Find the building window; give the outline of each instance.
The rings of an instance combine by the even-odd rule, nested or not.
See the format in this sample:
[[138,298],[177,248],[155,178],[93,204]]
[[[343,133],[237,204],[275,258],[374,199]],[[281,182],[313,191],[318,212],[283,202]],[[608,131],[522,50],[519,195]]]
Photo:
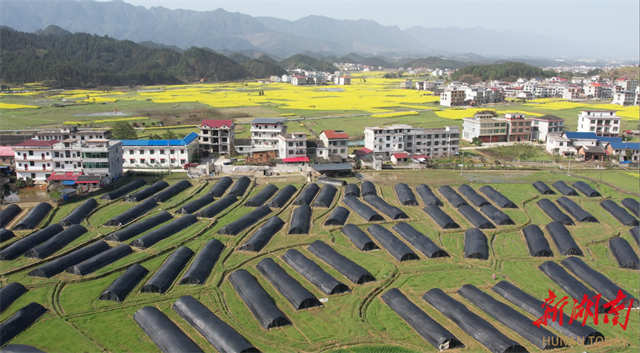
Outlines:
[[130,159],[129,163],[131,164],[135,164],[135,159]]
[[164,149],[160,149],[162,150],[159,150],[159,153],[163,155],[165,154],[165,150]]
[[140,161],[141,164],[145,164],[145,159],[143,158],[141,158]]
[[160,159],[160,163],[163,164],[164,164],[166,160],[164,159]]
[[29,156],[33,156],[34,154],[35,153],[31,150],[29,151],[28,152]]
[[129,150],[129,154],[132,155],[134,154],[134,151],[133,150]]
[[155,151],[156,150],[151,149],[153,150],[149,150],[149,154],[152,155],[154,155]]

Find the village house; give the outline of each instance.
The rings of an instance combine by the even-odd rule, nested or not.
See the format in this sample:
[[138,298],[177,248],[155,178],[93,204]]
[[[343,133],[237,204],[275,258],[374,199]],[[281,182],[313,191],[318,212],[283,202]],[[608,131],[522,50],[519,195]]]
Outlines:
[[593,132],[598,136],[604,136],[617,137],[620,132],[620,122],[621,118],[617,116],[615,111],[600,111],[584,110],[578,116],[578,125],[577,132]]
[[640,163],[640,143],[611,142],[613,143],[609,143],[606,149],[607,154],[613,156],[620,162],[625,162]]
[[233,149],[235,137],[235,123],[231,120],[203,120],[199,127],[200,128],[199,143],[202,149],[216,155],[229,155]]
[[564,130],[564,119],[553,115],[546,115],[538,117],[531,117],[530,119],[532,122],[532,126],[531,141],[546,141],[547,134],[552,133],[562,133]]
[[122,140],[123,158],[124,164],[123,169],[149,169],[182,168],[184,164],[193,162],[199,147],[199,137],[197,133],[193,132],[182,139],[146,140]]
[[349,137],[347,133],[341,130],[325,130],[320,133],[319,137],[322,142],[323,147],[325,147],[328,151],[328,155],[338,155],[343,159],[347,159],[348,155],[348,143]]
[[53,172],[53,146],[60,141],[54,140],[27,140],[13,146],[15,162],[15,169],[17,178],[21,178],[25,179],[30,178],[37,183],[45,183],[47,179]]
[[284,163],[295,163],[308,162],[309,160],[307,153],[307,136],[305,132],[292,132],[278,135],[279,143],[278,154],[278,158],[282,159]]
[[456,90],[446,89],[441,93],[440,98],[440,105],[452,107],[457,106],[461,106],[465,104],[466,95],[464,90]]

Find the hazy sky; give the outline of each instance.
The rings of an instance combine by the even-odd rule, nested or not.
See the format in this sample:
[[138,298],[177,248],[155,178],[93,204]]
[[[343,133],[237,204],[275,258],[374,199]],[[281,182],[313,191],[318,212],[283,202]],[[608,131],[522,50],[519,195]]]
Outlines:
[[345,1],[323,0],[231,0],[227,1],[193,0],[125,0],[125,2],[146,7],[161,6],[171,9],[186,9],[202,11],[222,8],[231,12],[238,12],[254,16],[268,16],[291,20],[296,20],[309,15],[320,15],[338,19],[370,19],[387,26],[395,25],[403,29],[413,26],[422,26],[426,28],[452,26],[469,28],[478,26],[499,30],[519,30],[534,33],[564,36],[584,35],[597,40],[605,40],[611,36],[628,35],[637,41],[639,29],[639,0],[608,1],[570,0],[551,1],[533,0],[525,1],[517,0],[489,1],[467,0],[431,0],[397,1],[355,0]]

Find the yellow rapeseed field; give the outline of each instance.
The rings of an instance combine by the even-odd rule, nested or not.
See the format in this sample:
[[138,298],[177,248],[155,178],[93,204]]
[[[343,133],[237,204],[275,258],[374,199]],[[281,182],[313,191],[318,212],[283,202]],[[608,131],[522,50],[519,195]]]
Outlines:
[[35,108],[39,108],[41,107],[29,105],[14,104],[8,103],[0,103],[0,109],[22,109],[29,108],[33,109]]

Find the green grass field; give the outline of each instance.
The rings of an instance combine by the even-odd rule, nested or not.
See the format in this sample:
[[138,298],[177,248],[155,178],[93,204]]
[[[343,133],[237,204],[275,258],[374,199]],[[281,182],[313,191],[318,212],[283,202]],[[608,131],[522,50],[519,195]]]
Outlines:
[[[380,299],[380,295],[392,288],[398,288],[414,303],[466,344],[463,351],[484,352],[489,351],[420,297],[431,288],[440,288],[531,352],[540,351],[535,346],[458,295],[456,291],[464,284],[473,284],[496,299],[524,312],[491,291],[493,273],[500,280],[507,280],[537,298],[545,299],[550,288],[558,295],[566,294],[537,268],[542,262],[563,260],[549,234],[545,235],[556,257],[550,258],[531,258],[521,230],[527,224],[545,225],[552,220],[534,203],[541,197],[530,184],[538,179],[551,185],[555,180],[576,181],[580,178],[534,171],[477,171],[461,175],[452,170],[362,172],[360,179],[348,178],[350,184],[369,179],[377,184],[379,195],[392,205],[401,208],[409,217],[406,221],[448,253],[451,257],[428,259],[416,249],[419,260],[399,262],[375,240],[381,249],[370,252],[359,251],[341,231],[339,226],[323,226],[333,208],[345,205],[340,201],[343,193],[340,187],[330,209],[313,208],[311,233],[307,235],[287,235],[294,207],[290,204],[281,209],[272,209],[272,213],[236,236],[218,235],[217,230],[252,210],[242,205],[269,182],[281,188],[291,183],[300,191],[306,184],[302,177],[257,178],[255,183],[238,202],[214,219],[201,219],[194,225],[144,250],[136,249],[134,253],[84,277],[63,273],[48,279],[27,276],[28,272],[37,265],[24,258],[2,262],[2,284],[17,281],[30,290],[0,315],[2,322],[34,300],[50,310],[45,316],[9,343],[28,344],[48,352],[159,352],[158,348],[132,319],[133,314],[142,307],[151,305],[161,310],[204,350],[210,352],[216,351],[200,334],[175,313],[171,305],[182,295],[192,295],[264,352],[334,352],[339,353],[390,352],[401,353],[438,351],[423,339]],[[436,191],[444,203],[443,210],[461,225],[462,229],[442,230],[420,209],[424,206],[418,196],[420,207],[402,206],[396,198],[393,186],[401,181],[412,187],[425,183],[435,189],[443,185],[457,186],[466,183],[477,189],[484,185],[491,185],[518,205],[517,209],[504,210],[517,224],[484,231],[488,239],[490,256],[487,261],[464,258],[464,231],[472,225]],[[638,248],[625,227],[598,205],[605,197],[618,202],[627,195],[603,184],[603,198],[572,197],[586,210],[599,219],[600,223],[582,223],[568,228],[585,255],[584,261],[636,296],[640,283],[637,271],[619,269],[606,243],[613,236],[623,236],[637,253]],[[351,287],[352,292],[329,296],[323,307],[297,311],[255,268],[257,263],[267,257],[273,258],[284,270],[318,298],[327,297],[283,261],[280,257],[290,248],[296,248],[334,277]],[[187,246],[197,253],[213,237],[226,245],[205,285],[188,286],[173,284],[165,294],[140,293],[140,289],[178,246]],[[266,330],[260,326],[227,279],[229,274],[240,268],[249,270],[293,324],[288,326]],[[356,286],[306,249],[315,240],[322,240],[369,271],[377,281]],[[631,312],[628,330],[600,322],[597,327],[606,337],[626,339],[629,345],[607,343],[585,347],[574,344],[558,352],[637,352],[640,348],[637,328],[640,323],[638,310]],[[133,205],[120,200],[108,202],[100,199],[98,210],[82,223],[90,232],[54,255],[64,253],[93,239],[103,237],[115,228],[101,226],[105,221]],[[121,303],[96,300],[101,292],[133,263],[139,263],[150,272]],[[259,253],[236,250],[271,216],[278,216],[287,223]],[[185,203],[204,195],[216,181],[193,181],[193,186],[147,213],[141,219],[152,216],[163,210],[173,212]],[[82,201],[58,207],[52,221],[58,221]],[[365,230],[371,225],[353,212],[347,220]],[[377,222],[389,229],[397,222],[384,216],[385,222]],[[604,181],[615,184],[616,174],[611,173]],[[168,183],[175,183],[179,178],[173,174]],[[548,195],[553,201],[559,195]],[[570,304],[564,312],[570,314]]]

